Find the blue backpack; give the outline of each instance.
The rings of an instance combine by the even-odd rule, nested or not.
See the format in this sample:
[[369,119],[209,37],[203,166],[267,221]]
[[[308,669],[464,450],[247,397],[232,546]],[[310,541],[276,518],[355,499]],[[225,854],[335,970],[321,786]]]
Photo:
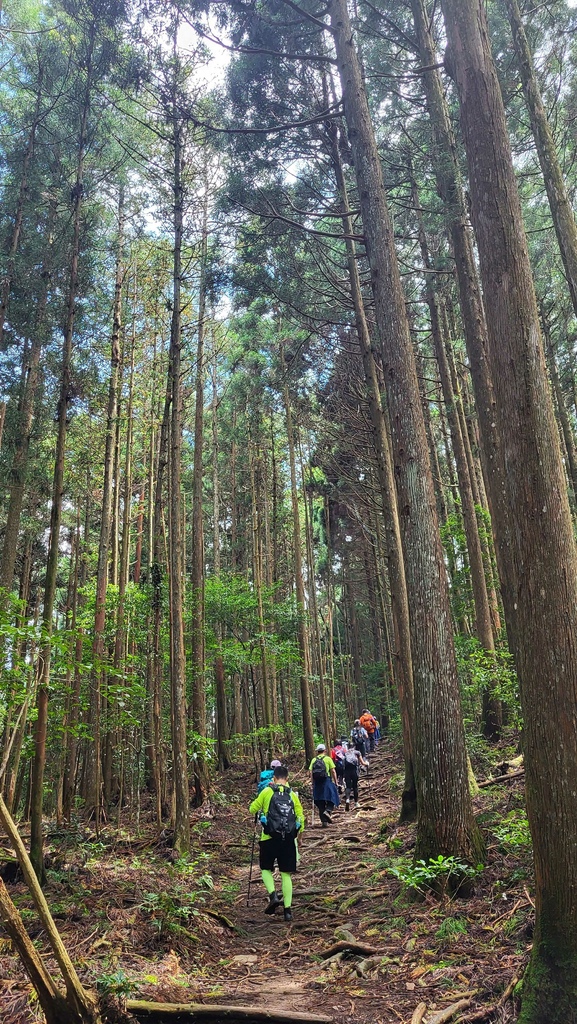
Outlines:
[[260,794],[265,787],[269,785],[273,777],[274,773],[273,769],[268,769],[261,772],[259,781],[258,785],[257,794]]

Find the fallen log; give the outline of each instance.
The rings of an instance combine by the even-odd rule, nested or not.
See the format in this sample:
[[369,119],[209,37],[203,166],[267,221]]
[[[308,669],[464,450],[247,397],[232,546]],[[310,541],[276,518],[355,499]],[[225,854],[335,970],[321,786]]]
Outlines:
[[513,780],[522,776],[526,773],[524,768],[520,770],[510,773],[489,778],[478,783],[479,788],[485,788],[494,784],[501,782]]
[[332,1018],[325,1015],[280,1010],[238,1005],[208,1005],[196,1003],[171,1004],[128,999],[126,1003],[127,1010],[138,1016],[152,1016],[173,1018],[179,1015],[205,1021],[236,1020],[245,1021],[288,1022],[295,1021],[301,1024],[332,1024]]

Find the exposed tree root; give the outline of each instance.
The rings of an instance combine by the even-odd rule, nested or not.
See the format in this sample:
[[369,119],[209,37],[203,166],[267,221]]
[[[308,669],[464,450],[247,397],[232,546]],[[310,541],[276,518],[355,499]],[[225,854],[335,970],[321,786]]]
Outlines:
[[460,1011],[466,1009],[471,1003],[471,998],[467,999],[462,999],[454,1003],[442,1010],[434,1014],[427,1020],[426,1024],[444,1024],[447,1022]]
[[204,1004],[194,1003],[173,1004],[150,1002],[139,1000],[127,1000],[126,1006],[128,1011],[139,1016],[171,1017],[188,1015],[192,1020],[218,1021],[222,1019],[249,1022],[254,1021],[279,1022],[290,1022],[294,1021],[305,1024],[331,1024],[332,1018],[325,1015],[303,1013],[264,1008],[260,1009],[253,1006],[229,1005],[208,1006]]
[[385,952],[365,944],[343,939],[333,944],[326,950],[320,953],[321,959],[327,959],[340,952],[350,952],[365,956],[377,955],[381,952]]

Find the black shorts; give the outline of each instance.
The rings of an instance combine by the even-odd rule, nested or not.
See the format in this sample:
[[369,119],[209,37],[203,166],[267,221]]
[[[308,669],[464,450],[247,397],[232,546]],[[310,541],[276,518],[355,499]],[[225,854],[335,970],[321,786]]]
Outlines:
[[275,860],[281,872],[292,873],[296,872],[297,865],[296,860],[296,846],[294,838],[283,840],[272,838],[259,842],[259,865],[262,870],[274,871]]

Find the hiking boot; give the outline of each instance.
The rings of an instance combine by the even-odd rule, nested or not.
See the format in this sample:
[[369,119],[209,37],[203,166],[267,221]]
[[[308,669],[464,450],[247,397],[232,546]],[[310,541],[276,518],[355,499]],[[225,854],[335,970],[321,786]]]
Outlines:
[[285,907],[284,910],[284,919],[287,923],[292,921],[292,914],[290,906],[289,908]]
[[264,913],[270,915],[274,914],[277,908],[281,903],[281,899],[276,892],[269,895],[269,905],[265,908]]
[[347,812],[350,811],[350,802],[348,798],[345,803],[345,809]]
[[333,820],[331,813],[330,813],[326,811],[324,813],[324,821],[329,824],[332,824]]

